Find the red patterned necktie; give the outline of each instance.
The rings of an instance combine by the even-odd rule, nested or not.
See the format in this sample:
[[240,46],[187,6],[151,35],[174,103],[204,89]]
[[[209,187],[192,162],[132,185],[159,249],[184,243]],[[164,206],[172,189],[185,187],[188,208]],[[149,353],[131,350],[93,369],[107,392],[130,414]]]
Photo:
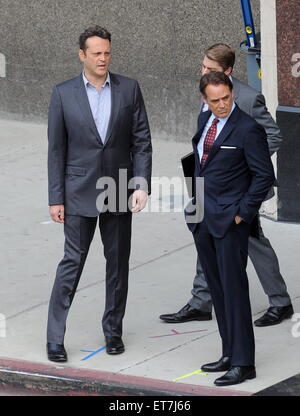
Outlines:
[[203,150],[203,154],[201,160],[201,167],[203,167],[204,166],[206,161],[209,154],[209,152],[215,140],[216,135],[217,131],[217,123],[219,122],[219,118],[215,118],[212,123],[209,129],[208,130],[204,140]]

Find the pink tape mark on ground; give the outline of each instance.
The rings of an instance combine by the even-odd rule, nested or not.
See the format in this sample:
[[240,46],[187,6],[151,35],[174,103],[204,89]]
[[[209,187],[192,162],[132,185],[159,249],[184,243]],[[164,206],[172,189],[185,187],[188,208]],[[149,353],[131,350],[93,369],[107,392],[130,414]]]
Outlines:
[[155,338],[171,336],[187,334],[195,333],[200,332],[207,331],[207,329],[194,331],[181,332],[175,331],[177,330],[171,329],[172,333],[170,334],[161,335],[157,336],[152,336],[148,338]]

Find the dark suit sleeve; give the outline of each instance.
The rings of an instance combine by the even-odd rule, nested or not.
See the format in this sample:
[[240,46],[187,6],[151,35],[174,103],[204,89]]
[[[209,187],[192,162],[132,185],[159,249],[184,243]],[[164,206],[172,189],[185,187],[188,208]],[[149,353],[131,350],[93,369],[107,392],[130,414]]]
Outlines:
[[201,110],[200,112],[197,119],[197,130],[196,130],[198,133],[200,126],[200,122]]
[[56,87],[54,87],[49,108],[48,119],[48,183],[49,205],[57,205],[64,204],[64,197],[65,199],[64,191],[65,169],[67,146],[67,135],[64,120],[61,98]]
[[261,94],[257,94],[252,104],[251,115],[259,124],[263,126],[266,132],[267,136],[268,143],[270,155],[271,155],[279,150],[282,140],[282,136],[280,130],[278,126],[267,109],[264,96]]
[[251,223],[258,211],[269,190],[273,184],[275,179],[273,166],[270,158],[268,146],[264,129],[260,126],[256,124],[246,132],[245,130],[244,148],[244,152],[247,164],[252,176],[252,179],[249,188],[240,203],[238,215],[242,217],[247,223]]
[[144,181],[136,180],[135,188],[144,190],[150,194],[151,192],[151,181],[152,159],[152,154],[151,135],[147,115],[141,91],[137,82],[136,81],[134,96],[133,122],[132,127],[131,152],[133,164],[133,173],[135,178],[144,178]]

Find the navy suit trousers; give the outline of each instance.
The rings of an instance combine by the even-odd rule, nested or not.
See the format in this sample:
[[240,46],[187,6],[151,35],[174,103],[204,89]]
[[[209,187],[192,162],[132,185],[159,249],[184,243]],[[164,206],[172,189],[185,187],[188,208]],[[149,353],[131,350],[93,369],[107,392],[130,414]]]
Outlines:
[[234,221],[223,238],[215,238],[209,232],[204,220],[203,222],[199,224],[193,234],[200,261],[211,292],[214,307],[220,334],[222,339],[222,356],[230,357],[232,366],[245,366],[254,365],[255,348],[249,292],[248,280],[246,271],[248,252],[248,241],[250,230],[250,226],[243,221],[237,226]]

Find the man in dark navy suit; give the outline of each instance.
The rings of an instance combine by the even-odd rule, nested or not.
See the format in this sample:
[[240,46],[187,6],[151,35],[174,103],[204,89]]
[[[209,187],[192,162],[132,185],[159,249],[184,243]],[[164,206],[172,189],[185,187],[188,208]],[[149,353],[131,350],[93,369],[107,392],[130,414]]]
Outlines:
[[275,179],[272,163],[270,158],[265,130],[251,117],[238,108],[234,100],[232,81],[224,73],[214,72],[203,76],[200,82],[200,90],[210,110],[201,114],[198,131],[192,140],[195,156],[195,177],[204,177],[204,220],[199,223],[187,223],[193,234],[198,254],[211,292],[222,342],[222,355],[219,361],[202,366],[202,370],[207,372],[226,371],[225,375],[214,381],[219,386],[236,384],[256,377],[255,364],[255,347],[247,276],[246,272],[250,226]]
[[[289,293],[280,269],[279,261],[270,241],[265,235],[258,215],[256,219],[258,226],[255,234],[250,235],[248,247],[248,255],[254,267],[255,271],[264,291],[268,298],[269,306],[267,311],[254,321],[254,326],[261,327],[279,324],[284,320],[290,318],[294,312]],[[279,128],[266,107],[265,97],[258,91],[234,77],[233,72],[236,58],[235,52],[230,46],[223,43],[217,43],[206,49],[202,64],[202,75],[212,72],[223,72],[230,77],[233,87],[234,99],[239,108],[255,119],[266,130],[270,156],[279,150],[282,140],[282,136]],[[193,283],[192,296],[185,305],[175,313],[160,314],[160,319],[168,323],[182,323],[190,321],[206,321],[212,319],[212,299],[199,258],[197,258],[196,273]],[[208,110],[208,106],[200,99],[200,117],[201,113]],[[274,195],[274,190],[272,186],[265,200],[271,199]]]

